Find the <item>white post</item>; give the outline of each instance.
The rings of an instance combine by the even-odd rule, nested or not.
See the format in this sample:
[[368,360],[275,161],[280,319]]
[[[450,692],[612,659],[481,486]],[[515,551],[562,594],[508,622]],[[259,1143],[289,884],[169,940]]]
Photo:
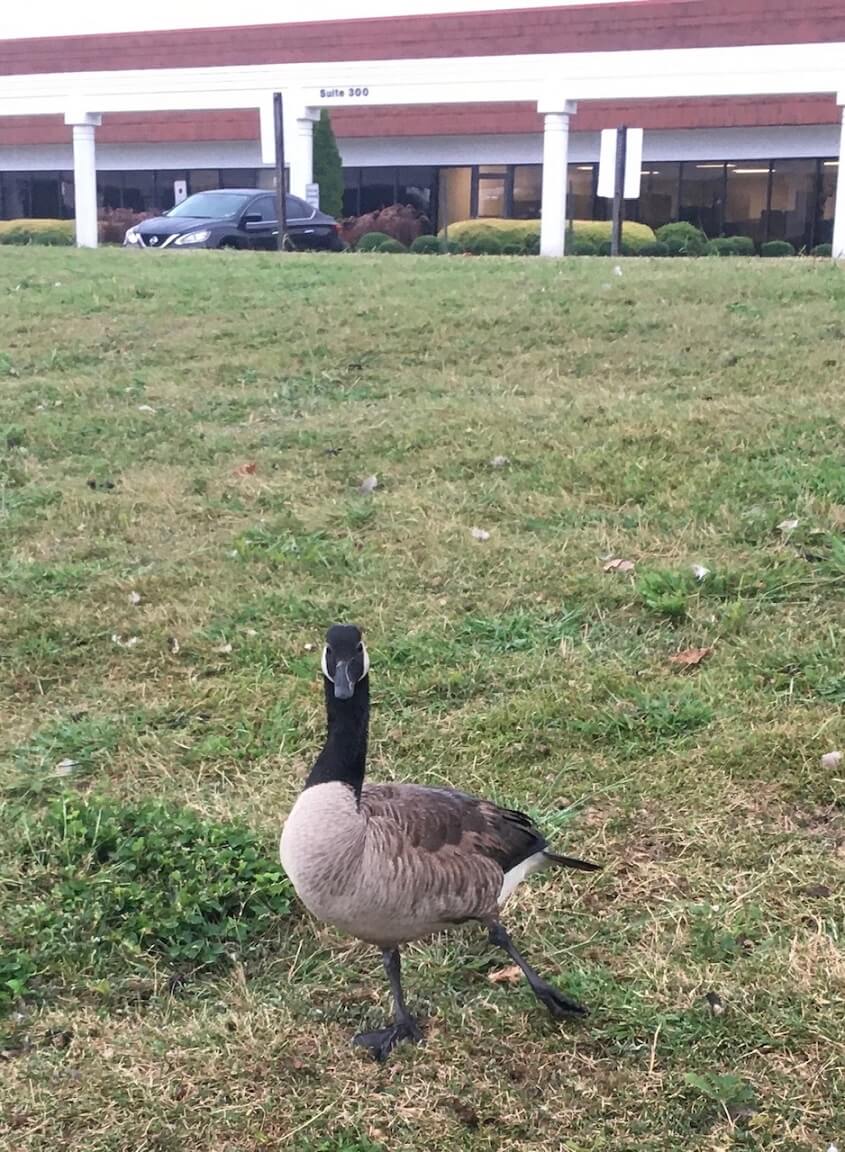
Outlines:
[[314,123],[320,118],[320,110],[316,108],[307,108],[294,121],[290,140],[289,151],[290,193],[304,199],[306,195],[306,186],[313,182],[313,135]]
[[65,123],[73,127],[75,227],[77,246],[96,248],[98,243],[95,130],[101,123],[101,115],[89,112],[68,112],[65,117]]
[[[842,106],[842,119],[834,212],[834,222],[832,246],[832,255],[834,259],[845,259],[845,106]],[[845,105],[845,94],[839,93],[840,105]]]
[[564,102],[559,111],[546,111],[541,105],[539,110],[544,114],[544,139],[542,181],[540,255],[546,257],[560,257],[564,255],[566,222],[567,175],[569,126],[571,116],[577,108],[572,102]]

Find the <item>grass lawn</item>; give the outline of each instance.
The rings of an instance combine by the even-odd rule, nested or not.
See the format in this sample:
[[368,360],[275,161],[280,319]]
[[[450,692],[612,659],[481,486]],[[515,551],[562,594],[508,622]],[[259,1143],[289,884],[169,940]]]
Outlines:
[[[241,1152],[276,1149],[330,1152],[634,1152],[750,1147],[818,1151],[845,1140],[845,766],[820,757],[842,747],[845,692],[845,276],[828,262],[713,260],[611,261],[123,253],[0,249],[0,971],[0,1147],[18,1152]],[[504,963],[475,927],[406,950],[405,988],[428,1041],[375,1067],[348,1046],[351,1033],[384,1020],[389,1001],[378,955],[310,922],[275,871],[278,829],[322,740],[319,646],[326,625],[342,618],[365,628],[372,659],[372,777],[446,783],[523,808],[542,820],[560,849],[606,863],[597,876],[556,873],[523,885],[505,920],[536,966],[594,1010],[587,1024],[553,1025],[523,985],[489,980]],[[696,666],[672,657],[711,648]]]

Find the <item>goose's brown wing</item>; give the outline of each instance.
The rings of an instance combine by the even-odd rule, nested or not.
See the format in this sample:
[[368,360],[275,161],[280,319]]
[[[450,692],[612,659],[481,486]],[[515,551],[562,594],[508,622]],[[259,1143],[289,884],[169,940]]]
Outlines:
[[365,784],[361,799],[361,806],[368,819],[368,826],[378,826],[379,831],[388,836],[395,850],[435,856],[459,852],[462,857],[478,856],[495,863],[503,873],[547,846],[546,839],[526,815],[453,790],[405,784],[385,785]]

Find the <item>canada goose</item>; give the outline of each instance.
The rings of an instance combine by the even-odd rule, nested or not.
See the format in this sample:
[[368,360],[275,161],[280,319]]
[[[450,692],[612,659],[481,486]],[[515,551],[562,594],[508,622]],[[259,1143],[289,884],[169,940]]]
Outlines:
[[587,1015],[587,1010],[542,979],[517,950],[499,919],[499,907],[524,878],[553,864],[592,872],[600,866],[549,852],[546,839],[527,816],[451,789],[402,784],[364,784],[369,718],[369,657],[358,627],[337,624],[328,630],[322,660],[327,718],[327,739],[286,821],[280,839],[280,860],[304,906],[317,918],[380,948],[394,1001],[396,1022],[385,1029],[357,1034],[352,1041],[382,1061],[400,1040],[421,1041],[421,1031],[406,1007],[401,986],[399,945],[474,919],[487,926],[490,942],[503,949],[523,972],[533,992],[554,1017]]

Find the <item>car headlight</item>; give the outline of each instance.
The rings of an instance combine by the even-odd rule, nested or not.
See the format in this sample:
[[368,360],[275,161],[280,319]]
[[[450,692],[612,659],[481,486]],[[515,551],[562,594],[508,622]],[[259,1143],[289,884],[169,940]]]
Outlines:
[[177,246],[200,243],[207,241],[211,234],[209,229],[203,229],[185,234],[177,238],[173,243]]
[[128,245],[137,245],[139,242],[139,235],[135,227],[127,229],[124,239],[124,243]]

